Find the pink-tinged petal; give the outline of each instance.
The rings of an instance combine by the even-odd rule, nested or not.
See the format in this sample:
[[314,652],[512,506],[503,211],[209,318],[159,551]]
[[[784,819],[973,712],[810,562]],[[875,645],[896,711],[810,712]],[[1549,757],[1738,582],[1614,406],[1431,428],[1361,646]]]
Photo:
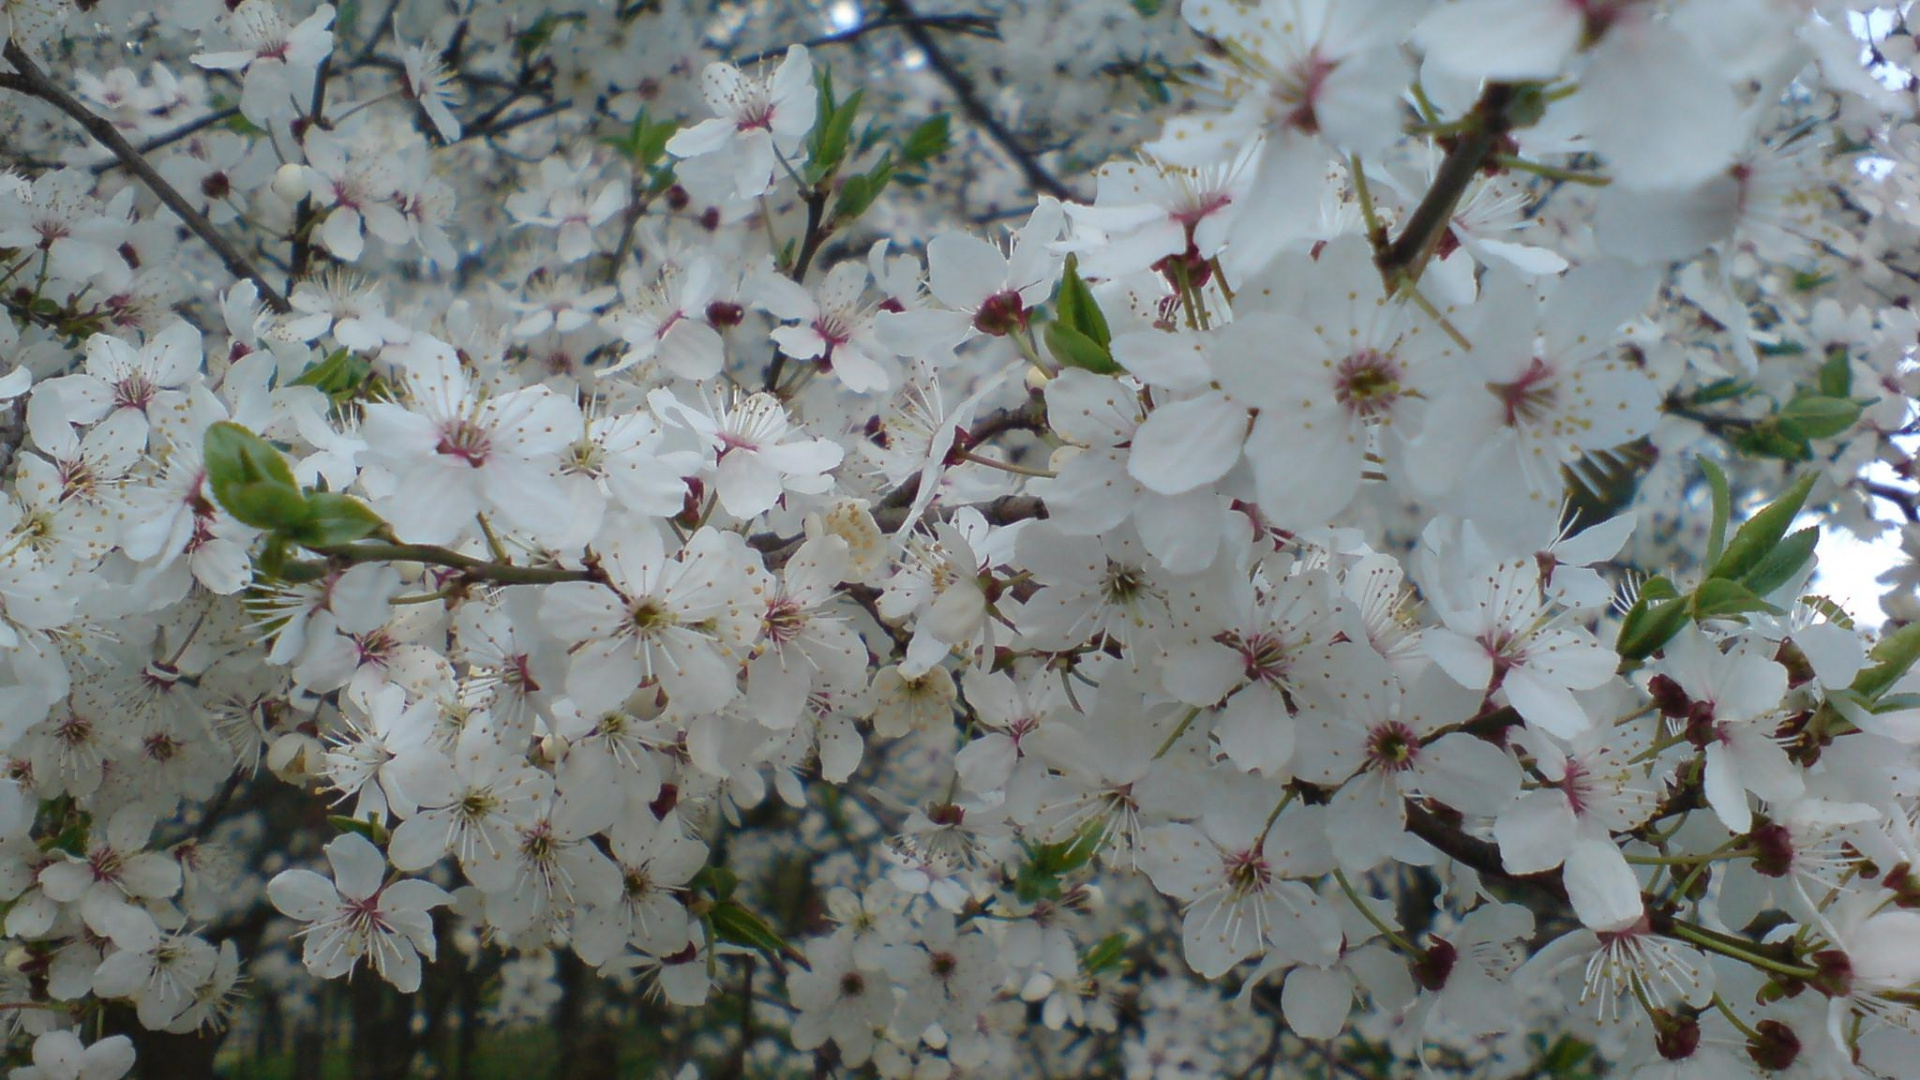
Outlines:
[[1245,409],[1219,392],[1161,406],[1148,416],[1136,433],[1128,463],[1129,473],[1146,488],[1164,495],[1177,495],[1220,480],[1238,462],[1247,431],[1248,415]]
[[1327,814],[1327,835],[1336,857],[1345,869],[1355,872],[1367,871],[1387,860],[1398,847],[1404,835],[1406,820],[1405,802],[1397,785],[1384,774],[1368,770],[1350,780],[1335,794]]
[[1574,844],[1565,861],[1563,880],[1576,913],[1584,925],[1598,932],[1617,931],[1635,923],[1644,914],[1639,881],[1617,846],[1608,839],[1584,839]]
[[299,921],[312,922],[328,917],[341,907],[341,896],[332,883],[317,873],[303,869],[285,871],[275,876],[268,884],[269,899],[282,914]]
[[1511,874],[1524,875],[1549,870],[1561,864],[1578,831],[1578,822],[1565,795],[1556,790],[1536,790],[1525,793],[1496,819],[1494,834],[1500,849],[1503,867]]
[[1579,94],[1570,104],[1595,149],[1602,154],[1615,181],[1629,188],[1674,188],[1700,182],[1727,166],[1747,136],[1738,101],[1723,75],[1685,37],[1664,22],[1625,21],[1612,28],[1593,51],[1580,80]]
[[1703,779],[1704,793],[1710,806],[1725,826],[1735,834],[1748,833],[1752,827],[1752,815],[1745,786],[1742,782],[1736,757],[1726,745],[1717,742],[1707,745]]
[[928,243],[929,285],[933,295],[949,308],[966,311],[974,311],[986,300],[1006,288],[1008,269],[1007,259],[997,247],[983,239],[966,233],[951,232],[937,235]]
[[1436,627],[1426,630],[1422,636],[1422,646],[1429,657],[1449,676],[1468,689],[1485,690],[1491,682],[1493,671],[1492,656],[1481,642],[1449,629]]
[[329,863],[333,870],[335,886],[342,897],[352,900],[365,900],[379,891],[387,870],[387,863],[384,855],[368,840],[357,833],[347,832],[332,841],[325,848]]
[[1462,76],[1492,79],[1545,79],[1558,75],[1578,45],[1585,28],[1585,18],[1578,5],[1560,0],[1464,0],[1438,6],[1416,27],[1415,38],[1429,61]]
[[682,129],[669,139],[665,146],[667,152],[681,158],[699,157],[719,150],[727,144],[735,128],[733,122],[723,119],[709,119],[687,128]]
[[1222,864],[1218,849],[1193,826],[1176,823],[1148,830],[1142,841],[1138,867],[1150,877],[1156,889],[1178,900],[1190,900],[1204,892],[1221,876]]
[[1287,1026],[1299,1037],[1313,1039],[1330,1039],[1338,1036],[1344,1027],[1353,1002],[1353,984],[1346,974],[1338,970],[1302,965],[1289,972],[1283,985],[1281,1006]]
[[1572,693],[1563,683],[1545,678],[1524,667],[1517,667],[1507,672],[1501,684],[1509,703],[1531,725],[1563,739],[1570,739],[1588,729],[1592,722]]

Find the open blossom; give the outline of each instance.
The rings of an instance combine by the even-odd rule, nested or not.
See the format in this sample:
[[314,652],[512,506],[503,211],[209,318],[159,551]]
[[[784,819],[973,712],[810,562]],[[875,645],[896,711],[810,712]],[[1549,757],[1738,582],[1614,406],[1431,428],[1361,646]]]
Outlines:
[[232,48],[201,53],[192,57],[195,65],[214,70],[244,70],[240,107],[247,119],[262,128],[309,108],[313,83],[320,63],[332,52],[333,36],[329,29],[336,11],[331,4],[322,4],[298,24],[290,26],[275,0],[246,0],[230,9],[225,28]]
[[874,324],[878,307],[863,302],[868,280],[868,270],[858,262],[846,261],[832,268],[812,294],[782,274],[764,274],[757,283],[758,304],[782,319],[795,324],[774,330],[771,336],[789,356],[797,360],[812,361],[833,373],[849,390],[863,393],[887,390],[893,380],[881,358],[890,358],[890,351],[878,339]]
[[364,428],[370,458],[393,471],[392,493],[375,504],[403,539],[444,543],[473,529],[476,514],[487,513],[536,532],[554,526],[567,509],[564,489],[550,480],[563,450],[578,438],[583,421],[577,407],[540,385],[495,394],[474,385],[450,347],[421,335],[413,340],[403,377],[412,396],[409,402],[369,404]]
[[548,631],[573,644],[565,689],[582,710],[596,712],[616,707],[646,681],[659,680],[674,708],[694,713],[715,710],[737,694],[732,643],[714,630],[714,624],[740,612],[733,566],[739,556],[722,537],[729,536],[706,528],[695,534],[681,551],[670,555],[658,528],[646,525],[624,531],[607,545],[604,559],[609,583],[567,582],[548,590],[539,615]]
[[936,357],[978,334],[1000,337],[1027,329],[1033,310],[1051,296],[1063,261],[1050,250],[1065,222],[1065,212],[1058,201],[1043,197],[1024,226],[1014,232],[1008,250],[968,233],[943,233],[927,243],[929,290],[942,307],[889,312],[879,323],[880,338],[903,355]]
[[1141,863],[1158,888],[1186,904],[1181,934],[1188,962],[1201,977],[1216,978],[1242,960],[1271,948],[1296,961],[1325,962],[1336,957],[1341,937],[1337,916],[1305,884],[1289,878],[1310,876],[1331,860],[1323,841],[1317,845],[1300,829],[1305,812],[1284,813],[1269,827],[1262,826],[1268,808],[1259,805],[1261,794],[1272,795],[1272,788],[1253,783],[1224,784],[1218,806],[1203,817],[1201,827],[1177,823],[1150,830],[1144,838]]
[[793,425],[777,397],[762,392],[719,407],[711,414],[689,407],[663,388],[649,395],[648,404],[662,420],[693,430],[713,456],[711,475],[721,506],[736,517],[750,519],[773,508],[789,492],[818,495],[833,483],[826,473],[840,463],[844,451],[826,438],[792,439]]
[[306,869],[285,870],[269,882],[268,893],[275,907],[290,918],[308,924],[302,930],[304,963],[321,977],[345,975],[363,960],[403,993],[418,989],[421,979],[421,955],[433,959],[436,944],[429,911],[452,900],[441,888],[416,878],[386,882],[386,859],[372,843],[357,833],[344,833],[325,846],[333,880]]
[[678,157],[694,159],[712,158],[712,164],[732,180],[733,196],[747,200],[766,192],[783,160],[791,168],[816,120],[817,106],[811,59],[806,47],[797,45],[789,49],[778,67],[770,75],[748,76],[726,62],[710,64],[702,74],[702,92],[715,117],[678,131],[667,143],[665,149]]

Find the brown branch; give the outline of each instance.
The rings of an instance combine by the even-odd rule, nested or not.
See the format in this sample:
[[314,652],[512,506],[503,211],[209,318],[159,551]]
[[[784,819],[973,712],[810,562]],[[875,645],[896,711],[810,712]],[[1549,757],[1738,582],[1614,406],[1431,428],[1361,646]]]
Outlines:
[[[209,113],[154,136],[141,143],[136,149],[142,156],[227,121],[240,114],[238,107],[227,107]],[[97,176],[122,165],[118,158],[93,165],[92,170]]]
[[1516,126],[1512,114],[1517,87],[1501,83],[1489,83],[1468,115],[1466,126],[1440,165],[1430,188],[1407,220],[1401,234],[1376,251],[1376,262],[1390,291],[1416,284],[1435,249],[1451,225],[1453,213],[1476,175],[1480,173]]
[[946,30],[983,37],[997,37],[997,19],[991,15],[973,14],[946,14],[905,17],[893,16],[871,19],[851,28],[800,42],[777,46],[729,60],[735,67],[745,67],[783,56],[795,45],[813,48],[850,42],[878,30],[913,26]]
[[252,281],[267,304],[280,314],[292,310],[285,297],[201,214],[148,163],[138,148],[129,143],[112,123],[91,110],[51,80],[16,42],[8,41],[3,54],[18,74],[0,73],[0,87],[46,101],[79,123],[94,139],[106,147],[200,238],[218,255],[231,274]]
[[892,16],[926,58],[929,67],[948,85],[964,114],[1010,157],[1032,189],[1064,201],[1074,201],[1079,197],[1039,162],[1037,158],[994,113],[979,95],[974,83],[939,46],[919,15],[914,12],[906,0],[886,0]]

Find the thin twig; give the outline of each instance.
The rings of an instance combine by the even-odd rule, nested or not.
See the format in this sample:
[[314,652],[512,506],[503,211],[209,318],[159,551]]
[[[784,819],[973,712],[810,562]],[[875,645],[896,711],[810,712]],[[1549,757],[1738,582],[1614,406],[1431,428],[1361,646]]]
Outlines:
[[[239,107],[227,107],[207,114],[150,138],[139,145],[136,149],[143,156],[206,129],[228,121],[239,114]],[[117,159],[101,162],[91,168],[97,176],[123,164]]]
[[266,303],[280,314],[292,310],[285,297],[201,214],[149,164],[139,150],[130,143],[111,122],[93,112],[49,78],[16,42],[8,41],[2,54],[18,74],[0,74],[0,87],[46,101],[79,123],[92,137],[105,146],[203,241],[216,252],[231,274],[253,281]]
[[905,17],[895,16],[876,18],[847,29],[800,42],[780,45],[729,60],[735,67],[746,67],[782,56],[797,44],[809,49],[850,42],[877,30],[915,26],[946,30],[981,37],[997,37],[997,18],[981,14],[947,14]]
[[900,26],[926,58],[928,65],[950,88],[962,110],[1014,163],[1034,190],[1065,201],[1076,200],[1078,196],[1039,162],[1037,158],[982,100],[972,80],[958,68],[935,41],[932,33],[905,0],[887,0],[887,5]]

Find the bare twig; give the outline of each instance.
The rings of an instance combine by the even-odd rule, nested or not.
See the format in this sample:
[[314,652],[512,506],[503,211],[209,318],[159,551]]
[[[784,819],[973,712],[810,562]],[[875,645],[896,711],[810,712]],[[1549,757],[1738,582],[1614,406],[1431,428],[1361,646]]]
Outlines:
[[1078,196],[1039,162],[1037,158],[983,101],[971,79],[961,71],[939,46],[932,33],[905,0],[886,0],[892,16],[926,58],[928,65],[951,89],[961,109],[1014,163],[1034,190],[1062,200],[1075,200]]
[[744,67],[782,56],[796,44],[811,48],[850,42],[877,30],[915,26],[938,29],[984,37],[997,37],[997,19],[993,16],[978,14],[947,14],[904,17],[894,16],[871,19],[851,28],[800,42],[775,46],[758,52],[735,58],[728,61],[738,67]]
[[8,41],[2,54],[18,74],[0,73],[0,87],[46,101],[79,123],[93,138],[105,146],[203,241],[216,252],[231,274],[253,281],[266,303],[279,313],[291,310],[286,298],[201,214],[148,163],[139,149],[130,144],[112,123],[92,111],[50,79],[16,42]]

